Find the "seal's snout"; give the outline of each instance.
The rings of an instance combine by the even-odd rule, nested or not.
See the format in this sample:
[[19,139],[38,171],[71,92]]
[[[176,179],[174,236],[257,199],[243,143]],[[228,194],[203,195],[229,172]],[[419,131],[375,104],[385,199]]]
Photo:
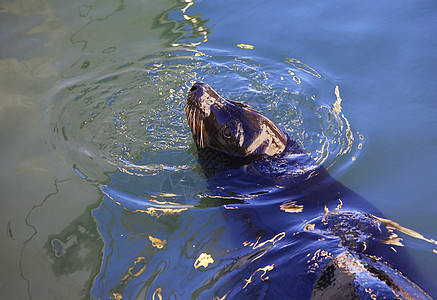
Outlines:
[[199,111],[198,117],[204,118],[209,116],[210,106],[216,103],[221,102],[221,98],[207,83],[201,82],[195,82],[190,89],[188,94],[186,111],[190,112],[191,110],[195,110]]
[[195,82],[197,83],[193,84],[189,91],[189,95],[190,93],[192,97],[200,97],[210,88],[208,84],[201,82]]
[[195,91],[202,86],[202,83],[204,86],[204,83],[200,82],[196,82],[195,85],[194,83],[190,90],[190,92],[194,92]]
[[205,139],[205,132],[204,123],[205,119],[209,116],[210,112],[210,107],[214,101],[210,94],[212,94],[212,90],[208,84],[201,82],[197,82],[193,84],[189,91],[186,103],[185,111],[188,122],[194,138],[196,142],[199,147],[203,147]]

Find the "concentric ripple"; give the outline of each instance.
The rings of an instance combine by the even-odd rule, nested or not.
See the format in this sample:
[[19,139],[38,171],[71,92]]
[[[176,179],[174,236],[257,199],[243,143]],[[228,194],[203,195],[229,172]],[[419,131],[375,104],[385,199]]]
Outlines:
[[100,76],[93,78],[78,77],[65,84],[53,97],[49,114],[50,129],[53,133],[52,145],[68,150],[70,162],[80,176],[103,183],[107,183],[102,176],[105,170],[119,171],[110,178],[117,189],[145,197],[149,195],[178,203],[197,203],[205,188],[205,180],[196,163],[196,153],[184,112],[185,100],[189,88],[195,81],[205,81],[225,97],[237,101],[244,101],[263,113],[287,131],[317,162],[331,168],[340,157],[346,157],[348,162],[354,161],[362,145],[356,138],[348,121],[342,111],[339,88],[326,77],[297,59],[286,58],[282,61],[270,61],[264,58],[235,57],[226,51],[200,48],[196,50],[158,53],[102,71]]

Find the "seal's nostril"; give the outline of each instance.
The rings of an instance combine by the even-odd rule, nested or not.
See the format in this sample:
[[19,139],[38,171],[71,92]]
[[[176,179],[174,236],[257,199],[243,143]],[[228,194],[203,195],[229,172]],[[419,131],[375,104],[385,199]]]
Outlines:
[[190,90],[190,92],[195,91],[197,89],[197,85],[193,85]]

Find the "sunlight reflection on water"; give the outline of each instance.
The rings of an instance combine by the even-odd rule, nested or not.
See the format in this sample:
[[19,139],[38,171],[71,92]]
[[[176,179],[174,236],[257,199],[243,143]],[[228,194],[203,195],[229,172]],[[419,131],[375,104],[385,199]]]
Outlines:
[[[314,249],[323,238],[328,246],[337,246],[336,240],[316,227],[329,211],[334,217],[342,203],[317,211],[318,217],[305,214],[308,207],[290,199],[279,198],[271,205],[256,202],[281,190],[278,186],[250,196],[241,191],[230,196],[212,194],[207,180],[197,162],[197,155],[184,114],[185,98],[191,84],[198,80],[206,81],[227,99],[246,102],[284,128],[319,164],[323,164],[337,178],[351,170],[367,150],[367,135],[357,131],[356,122],[349,122],[351,110],[342,108],[357,101],[344,94],[344,83],[315,66],[326,60],[330,53],[324,49],[315,52],[319,62],[306,53],[329,42],[348,54],[348,45],[365,56],[347,67],[361,71],[365,60],[373,72],[380,69],[372,65],[369,48],[358,49],[373,36],[378,37],[373,43],[386,45],[386,52],[396,49],[393,37],[386,39],[383,28],[360,26],[361,35],[351,40],[344,39],[342,28],[349,34],[352,27],[342,25],[314,27],[321,32],[314,41],[306,40],[309,26],[294,27],[295,37],[305,42],[291,50],[282,35],[279,52],[259,49],[271,43],[264,33],[259,35],[263,42],[249,39],[251,30],[246,31],[244,40],[227,39],[210,44],[211,36],[237,12],[255,12],[249,4],[227,13],[228,5],[220,5],[220,11],[195,13],[198,3],[189,0],[153,3],[116,1],[85,3],[72,2],[52,3],[44,1],[11,1],[0,4],[1,45],[0,80],[2,96],[0,125],[5,156],[3,188],[6,230],[5,249],[15,254],[14,266],[4,267],[5,286],[10,285],[9,296],[20,291],[34,298],[67,297],[76,298],[86,296],[109,298],[158,297],[225,297],[231,288],[251,290],[257,284],[282,279],[274,272],[287,265],[287,259],[298,258],[298,268],[313,271],[334,253]],[[394,247],[404,243],[408,249],[419,249],[421,254],[436,253],[434,239],[406,228],[388,219],[378,219],[398,235],[387,241]],[[292,14],[303,25],[318,25],[304,20],[311,14],[317,15],[324,5],[304,7],[305,14],[300,15],[303,6],[296,5]],[[287,227],[270,228],[269,219],[286,220]],[[417,220],[413,212],[418,206],[409,204],[406,214]],[[277,6],[270,6],[259,16],[266,17]],[[219,15],[224,18],[214,25],[210,18]],[[276,30],[268,34],[273,38],[284,31]],[[308,244],[297,246],[301,236]],[[368,106],[371,112],[385,108]],[[418,44],[421,52],[427,53],[424,45]],[[391,130],[386,124],[377,130]],[[280,27],[288,28],[283,18]],[[8,216],[10,206],[16,211]],[[401,47],[405,54],[412,49]],[[420,239],[411,243],[410,236]],[[221,287],[212,292],[213,285]],[[393,55],[393,60],[404,61]],[[250,269],[243,268],[253,262]]]

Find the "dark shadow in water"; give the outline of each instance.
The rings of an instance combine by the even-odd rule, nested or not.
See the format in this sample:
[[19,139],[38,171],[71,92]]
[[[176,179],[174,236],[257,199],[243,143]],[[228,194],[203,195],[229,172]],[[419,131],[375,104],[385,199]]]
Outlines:
[[[71,223],[58,234],[49,235],[44,245],[46,252],[45,258],[51,262],[49,264],[55,276],[70,275],[79,271],[85,271],[90,275],[82,289],[79,293],[85,295],[89,294],[95,277],[98,273],[100,269],[103,245],[103,241],[97,229],[96,223],[90,211],[100,204],[98,202],[87,207],[82,215],[73,220]],[[55,180],[54,185],[56,191],[48,195],[37,205],[30,210],[26,218],[26,225],[32,228],[34,232],[24,243],[20,255],[20,270],[21,276],[27,284],[29,298],[32,299],[32,281],[26,276],[25,265],[23,265],[24,253],[29,244],[38,233],[38,229],[29,220],[34,210],[43,207],[47,201],[55,196],[59,195],[59,184],[71,181],[70,180]]]
[[56,276],[72,274],[79,271],[85,271],[91,275],[82,288],[82,294],[87,295],[90,293],[95,278],[99,272],[103,255],[104,242],[101,237],[98,231],[96,222],[92,215],[92,211],[99,204],[92,204],[86,208],[83,214],[72,221],[70,225],[57,234],[49,236],[47,241],[44,246],[47,255],[52,261],[51,268]]

